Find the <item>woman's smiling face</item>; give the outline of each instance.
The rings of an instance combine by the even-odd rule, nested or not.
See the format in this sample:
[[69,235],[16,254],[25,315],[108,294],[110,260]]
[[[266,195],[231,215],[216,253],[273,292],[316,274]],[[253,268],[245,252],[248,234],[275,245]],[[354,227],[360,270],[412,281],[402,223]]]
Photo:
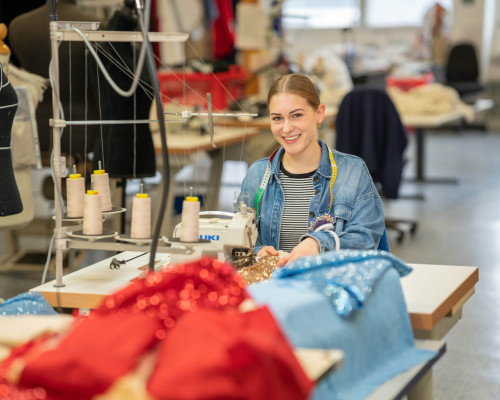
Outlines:
[[324,113],[324,107],[322,104],[317,111],[308,103],[306,99],[298,95],[284,92],[273,96],[269,104],[270,123],[273,135],[279,144],[284,147],[285,151],[291,155],[297,155],[317,145],[317,124],[322,122]]

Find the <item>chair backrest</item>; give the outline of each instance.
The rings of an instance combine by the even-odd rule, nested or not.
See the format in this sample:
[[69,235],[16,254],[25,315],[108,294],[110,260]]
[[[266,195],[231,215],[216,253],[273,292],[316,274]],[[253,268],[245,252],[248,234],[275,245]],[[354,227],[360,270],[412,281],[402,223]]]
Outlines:
[[474,82],[478,81],[479,75],[479,69],[475,46],[471,43],[460,43],[452,47],[450,51],[446,65],[446,80],[449,82]]
[[339,107],[336,123],[336,149],[342,152],[358,156],[364,160],[374,181],[382,186],[382,196],[393,199],[397,198],[404,161],[403,156],[407,143],[407,135],[398,113],[390,97],[383,89],[362,87],[356,88],[345,96]]

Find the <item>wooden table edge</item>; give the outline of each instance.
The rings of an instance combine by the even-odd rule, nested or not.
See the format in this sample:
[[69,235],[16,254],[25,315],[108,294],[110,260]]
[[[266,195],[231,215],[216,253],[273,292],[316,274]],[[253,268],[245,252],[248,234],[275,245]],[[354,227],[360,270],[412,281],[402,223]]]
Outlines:
[[467,295],[478,281],[479,279],[479,274],[478,267],[471,267],[475,270],[447,297],[445,301],[432,312],[432,314],[427,314],[413,313],[409,312],[411,324],[413,329],[432,330],[439,321],[451,312],[456,304],[461,302],[463,298]]

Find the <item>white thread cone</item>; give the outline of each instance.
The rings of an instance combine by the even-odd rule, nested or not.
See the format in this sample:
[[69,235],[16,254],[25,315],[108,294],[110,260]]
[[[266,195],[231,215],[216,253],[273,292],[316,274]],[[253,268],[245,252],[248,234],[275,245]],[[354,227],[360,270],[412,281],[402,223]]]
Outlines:
[[83,229],[83,235],[101,235],[103,232],[103,227],[101,207],[101,194],[85,194],[84,199]]
[[186,200],[183,201],[182,216],[182,229],[180,241],[184,242],[199,242],[199,221],[200,203],[197,197],[186,197]]
[[140,239],[151,238],[151,198],[147,197],[134,197],[132,206],[131,227],[131,238]]
[[102,207],[102,211],[110,211],[112,208],[111,196],[110,191],[109,178],[107,173],[94,174],[95,173],[91,175],[92,189],[98,191],[101,197]]
[[67,208],[67,216],[71,218],[77,218],[83,216],[84,205],[85,187],[84,179],[80,177],[81,178],[76,178],[70,176],[70,178],[66,179]]

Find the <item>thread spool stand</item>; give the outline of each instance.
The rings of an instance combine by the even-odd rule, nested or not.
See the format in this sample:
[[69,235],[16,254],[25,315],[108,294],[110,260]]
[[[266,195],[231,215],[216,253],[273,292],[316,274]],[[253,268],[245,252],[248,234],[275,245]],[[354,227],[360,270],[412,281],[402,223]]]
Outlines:
[[[52,101],[53,117],[49,122],[52,128],[53,140],[53,171],[56,187],[61,187],[63,159],[61,155],[61,130],[69,125],[142,124],[148,124],[156,121],[144,120],[98,121],[69,121],[61,119],[59,73],[59,44],[64,41],[111,42],[127,42],[140,43],[144,41],[142,34],[137,32],[99,30],[99,23],[93,22],[83,22],[59,21],[50,21],[50,36],[52,63]],[[136,251],[149,252],[150,248],[146,244],[148,239],[139,239],[133,243],[122,243],[103,240],[115,235],[86,235],[80,234],[81,225],[69,225],[63,226],[63,222],[80,223],[82,218],[69,218],[63,215],[63,205],[60,200],[60,196],[55,196],[54,204],[55,210],[54,246],[55,250],[56,280],[54,287],[61,287],[65,286],[62,280],[63,274],[63,251],[70,249],[93,250],[125,251],[129,250]],[[190,35],[184,33],[151,32],[147,33],[150,42],[185,42]],[[156,252],[186,254],[186,249],[174,249],[167,245],[157,247]],[[103,217],[126,211],[123,207],[112,208],[102,213]],[[189,115],[183,113],[182,122],[186,122],[192,115],[208,115],[199,113],[189,113]],[[211,123],[210,133],[213,140],[213,127]],[[179,123],[179,119],[164,122]],[[210,121],[212,114],[210,109],[208,114]],[[245,114],[251,116],[257,116],[254,114]],[[235,116],[235,114],[223,114],[228,115]]]
[[68,236],[79,238],[83,238],[92,242],[97,240],[115,237],[118,233],[111,231],[103,231],[103,218],[101,209],[102,205],[102,201],[100,193],[96,190],[88,190],[84,197],[83,218],[83,223],[82,230],[76,230],[68,232]]
[[[92,190],[87,191],[87,193],[83,192],[83,198],[76,198],[75,194],[70,191],[75,190],[81,191],[84,186],[83,178],[81,178],[81,175],[76,173],[76,167],[74,164],[72,173],[67,180],[68,196],[67,194],[68,204],[67,202],[68,213],[62,217],[64,222],[80,223],[80,225],[71,227],[66,227],[68,236],[74,238],[86,240],[92,242],[105,239],[113,238],[117,236],[117,232],[108,230],[104,231],[102,225],[107,216],[126,211],[126,208],[112,208],[107,211],[102,212],[102,206],[101,195],[94,188],[94,182],[91,182]],[[86,220],[86,211],[89,206],[98,207],[100,211],[93,210],[99,214],[93,216],[95,225],[99,221],[100,228],[98,232],[88,232],[86,226],[89,223]],[[87,204],[90,195],[98,195],[98,199],[97,204],[95,199],[90,200],[96,204]],[[76,209],[77,214],[83,214],[80,216],[68,216],[70,208]],[[75,203],[70,203],[70,200],[77,202]],[[84,204],[78,204],[80,200]],[[101,164],[99,161],[99,168],[101,168]],[[109,188],[107,191],[109,195]]]
[[[93,22],[81,22],[61,21],[55,20],[50,22],[50,36],[52,63],[52,101],[53,117],[49,122],[52,127],[53,141],[53,171],[56,187],[61,187],[63,158],[61,156],[61,137],[62,129],[68,125],[88,125],[97,121],[68,121],[61,119],[61,111],[59,107],[60,95],[59,72],[59,44],[64,41],[115,42],[143,42],[143,36],[137,32],[103,31],[99,29],[99,23]],[[55,210],[55,218],[54,239],[56,274],[56,281],[54,286],[59,287],[65,286],[62,280],[63,274],[63,251],[69,249],[125,251],[127,250],[148,251],[149,249],[122,243],[102,242],[96,242],[101,236],[92,237],[78,236],[79,226],[63,226],[63,221],[80,222],[82,219],[74,219],[63,218],[63,205],[60,200],[60,196],[55,196],[54,206]],[[188,38],[188,34],[182,33],[148,32],[148,37],[151,42],[163,42],[170,41],[185,42]],[[125,211],[123,207],[116,209],[106,210],[103,216]],[[151,121],[122,121],[122,123],[148,123]],[[120,123],[120,121],[98,121],[99,124],[112,123]],[[71,236],[79,239],[69,239]]]

